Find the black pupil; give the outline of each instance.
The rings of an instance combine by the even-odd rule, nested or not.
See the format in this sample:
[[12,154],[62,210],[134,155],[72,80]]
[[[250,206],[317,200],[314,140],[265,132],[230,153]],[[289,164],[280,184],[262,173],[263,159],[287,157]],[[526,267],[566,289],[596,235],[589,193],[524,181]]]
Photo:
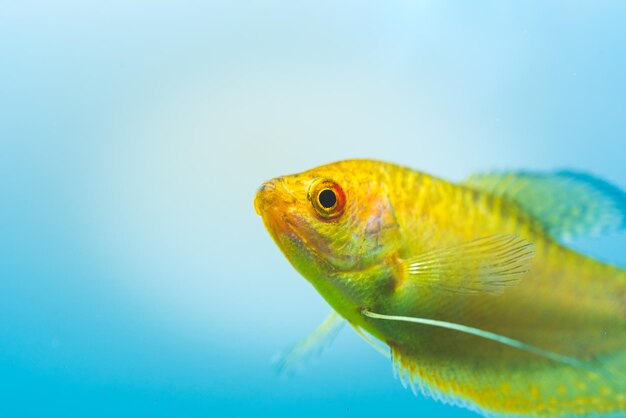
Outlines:
[[322,206],[327,209],[332,208],[336,203],[337,199],[334,191],[328,189],[324,189],[319,195],[319,201]]

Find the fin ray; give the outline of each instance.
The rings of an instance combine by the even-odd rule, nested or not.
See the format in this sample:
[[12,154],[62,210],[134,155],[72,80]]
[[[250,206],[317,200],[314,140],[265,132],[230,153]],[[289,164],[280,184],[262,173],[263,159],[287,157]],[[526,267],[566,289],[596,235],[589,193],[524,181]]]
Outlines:
[[533,244],[515,235],[491,235],[449,247],[435,249],[402,262],[408,283],[423,286],[429,286],[464,293],[473,293],[477,292],[500,293],[504,288],[516,285],[529,269],[530,261],[534,255]]

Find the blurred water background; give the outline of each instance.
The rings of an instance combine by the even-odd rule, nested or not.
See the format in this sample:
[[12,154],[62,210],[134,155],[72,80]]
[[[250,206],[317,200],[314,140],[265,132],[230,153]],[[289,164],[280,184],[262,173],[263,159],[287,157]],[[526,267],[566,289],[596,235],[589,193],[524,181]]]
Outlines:
[[[324,301],[286,262],[253,211],[252,200],[257,186],[264,180],[343,158],[370,157],[408,165],[455,181],[478,170],[503,168],[550,169],[567,167],[591,172],[626,189],[626,4],[618,1],[448,2],[418,1],[367,2],[347,1],[182,2],[2,1],[0,12],[0,417],[89,417],[368,416],[399,415],[469,417],[474,414],[414,396],[393,379],[389,363],[346,328],[332,348],[303,372],[288,379],[277,376],[268,364],[272,355],[314,329],[330,310]],[[626,234],[574,242],[574,246],[600,258],[626,265]]]

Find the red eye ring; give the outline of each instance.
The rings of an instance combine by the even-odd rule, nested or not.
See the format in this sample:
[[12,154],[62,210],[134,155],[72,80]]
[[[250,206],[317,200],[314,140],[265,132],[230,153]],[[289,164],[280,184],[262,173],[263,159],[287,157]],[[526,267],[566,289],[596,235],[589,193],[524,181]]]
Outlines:
[[321,218],[326,220],[336,218],[342,214],[345,207],[345,202],[346,200],[344,191],[337,183],[329,179],[317,179],[310,185],[307,197],[311,204],[315,213]]

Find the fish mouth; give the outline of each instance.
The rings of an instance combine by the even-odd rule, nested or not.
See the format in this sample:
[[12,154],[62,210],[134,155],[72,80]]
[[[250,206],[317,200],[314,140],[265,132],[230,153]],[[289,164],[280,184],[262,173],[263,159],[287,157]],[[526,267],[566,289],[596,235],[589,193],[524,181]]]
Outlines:
[[293,229],[288,225],[287,214],[290,205],[295,203],[296,201],[292,194],[285,188],[281,178],[277,178],[263,183],[257,190],[254,200],[254,205],[255,211],[263,220],[268,230],[275,236],[278,232],[287,233],[293,233]]
[[269,181],[263,183],[257,190],[254,201],[254,205],[255,211],[258,215],[262,217],[264,212],[265,207],[268,202],[268,196],[272,196],[274,191],[276,190],[276,186],[274,181]]

